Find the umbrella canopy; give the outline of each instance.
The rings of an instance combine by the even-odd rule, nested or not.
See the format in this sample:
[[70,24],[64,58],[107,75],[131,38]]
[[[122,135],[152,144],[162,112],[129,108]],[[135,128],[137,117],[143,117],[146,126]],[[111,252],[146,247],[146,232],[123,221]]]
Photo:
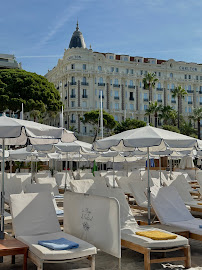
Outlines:
[[151,147],[150,151],[165,151],[168,147],[171,149],[179,149],[184,148],[188,149],[192,148],[197,143],[197,139],[190,137],[177,133],[161,129],[149,126],[144,127],[130,130],[99,140],[94,143],[94,149],[100,151],[108,150],[108,149],[120,151],[125,151],[123,150],[129,151],[129,149],[133,149],[138,148],[144,151],[144,148]]
[[83,151],[81,152],[86,152],[91,151],[92,147],[92,144],[86,143],[87,142],[77,141],[79,140],[75,141],[71,143],[64,143],[60,142],[54,145],[55,150],[61,152],[65,153],[76,152]]
[[32,145],[33,144],[46,144],[57,143],[60,139],[64,142],[72,142],[76,140],[76,138],[73,133],[62,128],[58,128],[50,126],[37,123],[36,122],[23,120],[12,118],[7,117],[4,115],[0,117],[0,143],[2,146],[2,139],[6,139],[4,141],[5,145],[22,145],[26,144],[28,137]]

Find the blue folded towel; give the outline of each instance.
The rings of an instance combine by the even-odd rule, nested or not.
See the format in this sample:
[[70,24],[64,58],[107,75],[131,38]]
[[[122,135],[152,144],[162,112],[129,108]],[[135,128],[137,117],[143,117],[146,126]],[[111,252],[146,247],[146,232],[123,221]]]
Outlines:
[[56,212],[57,215],[63,215],[64,213],[64,211],[59,209],[57,209]]
[[199,225],[199,228],[202,228],[202,225]]
[[53,197],[58,198],[64,198],[64,196],[62,195],[56,195]]
[[38,241],[38,244],[48,248],[52,250],[65,250],[69,249],[78,248],[79,246],[79,244],[71,241],[64,238],[58,238],[60,239],[50,240],[44,240]]

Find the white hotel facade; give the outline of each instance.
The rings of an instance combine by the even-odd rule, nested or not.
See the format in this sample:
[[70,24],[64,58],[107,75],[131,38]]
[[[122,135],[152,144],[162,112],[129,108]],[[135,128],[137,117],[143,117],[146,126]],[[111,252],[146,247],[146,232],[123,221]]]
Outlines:
[[[91,110],[97,110],[100,106],[100,96],[102,92],[103,109],[113,115],[116,121],[120,122],[126,118],[134,118],[148,122],[148,117],[144,115],[149,103],[149,92],[143,88],[142,80],[147,73],[155,73],[158,81],[152,95],[152,100],[164,105],[170,105],[177,110],[177,99],[172,98],[171,90],[180,85],[187,91],[187,95],[182,103],[182,113],[186,118],[192,113],[193,108],[202,106],[202,64],[193,63],[189,63],[181,61],[169,60],[160,60],[153,58],[146,58],[138,56],[120,55],[113,53],[100,53],[87,48],[82,34],[77,23],[77,27],[72,36],[68,49],[65,49],[63,58],[58,60],[58,65],[48,72],[45,76],[49,81],[54,83],[61,95],[64,106],[64,127],[68,128],[74,125],[80,135],[88,136],[92,136],[92,127],[88,125],[83,125],[80,120],[84,113]],[[54,120],[50,120],[49,124],[53,124]],[[159,126],[162,124],[158,122]],[[154,123],[154,119],[151,119]]]

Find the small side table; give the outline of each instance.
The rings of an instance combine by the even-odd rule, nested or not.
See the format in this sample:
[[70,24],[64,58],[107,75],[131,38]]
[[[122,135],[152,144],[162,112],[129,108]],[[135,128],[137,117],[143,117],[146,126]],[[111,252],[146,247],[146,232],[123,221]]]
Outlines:
[[0,256],[15,255],[23,254],[24,255],[23,270],[27,270],[27,261],[28,249],[29,247],[20,241],[14,238],[10,239],[0,239]]

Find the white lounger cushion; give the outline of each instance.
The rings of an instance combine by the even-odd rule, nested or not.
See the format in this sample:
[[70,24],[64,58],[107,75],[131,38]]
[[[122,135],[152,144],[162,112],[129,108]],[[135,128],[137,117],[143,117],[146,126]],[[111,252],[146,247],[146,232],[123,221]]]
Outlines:
[[[70,187],[72,192],[81,193],[88,193],[90,189],[92,189],[94,184],[94,180],[90,179],[87,179],[83,180],[76,180],[70,181]],[[95,189],[95,186],[94,187]]]
[[[149,238],[136,235],[136,232],[139,231],[157,230],[156,228],[149,228],[149,226],[143,227],[142,226],[138,228],[125,228],[121,230],[121,237],[122,239],[142,246],[148,248],[163,248],[163,247],[167,248],[179,246],[187,245],[189,240],[184,237],[178,235],[176,239],[168,240],[163,240],[165,241],[159,240],[153,240]],[[167,232],[159,229],[158,230],[158,231]],[[171,234],[170,231],[169,234]]]
[[56,181],[54,177],[49,177],[45,178],[38,178],[36,179],[36,183],[43,184],[51,184],[53,189],[54,195],[59,195],[59,192]]
[[16,237],[21,236],[31,236],[35,235],[53,233],[61,231],[53,203],[51,193],[40,193],[15,194],[10,196],[11,204],[11,211],[13,219],[13,226]]
[[147,198],[145,194],[146,190],[146,185],[147,185],[146,181],[138,180],[136,181],[130,182],[129,185],[131,192],[133,196],[134,197],[137,204],[138,205],[142,207],[148,207],[148,203]]
[[[60,232],[53,233],[40,235],[30,236],[20,236],[16,238],[29,246],[29,250],[39,257],[40,259],[49,260],[64,260],[77,258],[94,254],[96,254],[96,248],[92,245],[71,235],[65,233],[60,231]],[[51,240],[58,239],[61,238],[65,238],[69,240],[79,244],[79,248],[67,250],[51,250],[38,244],[39,239],[40,240]]]

